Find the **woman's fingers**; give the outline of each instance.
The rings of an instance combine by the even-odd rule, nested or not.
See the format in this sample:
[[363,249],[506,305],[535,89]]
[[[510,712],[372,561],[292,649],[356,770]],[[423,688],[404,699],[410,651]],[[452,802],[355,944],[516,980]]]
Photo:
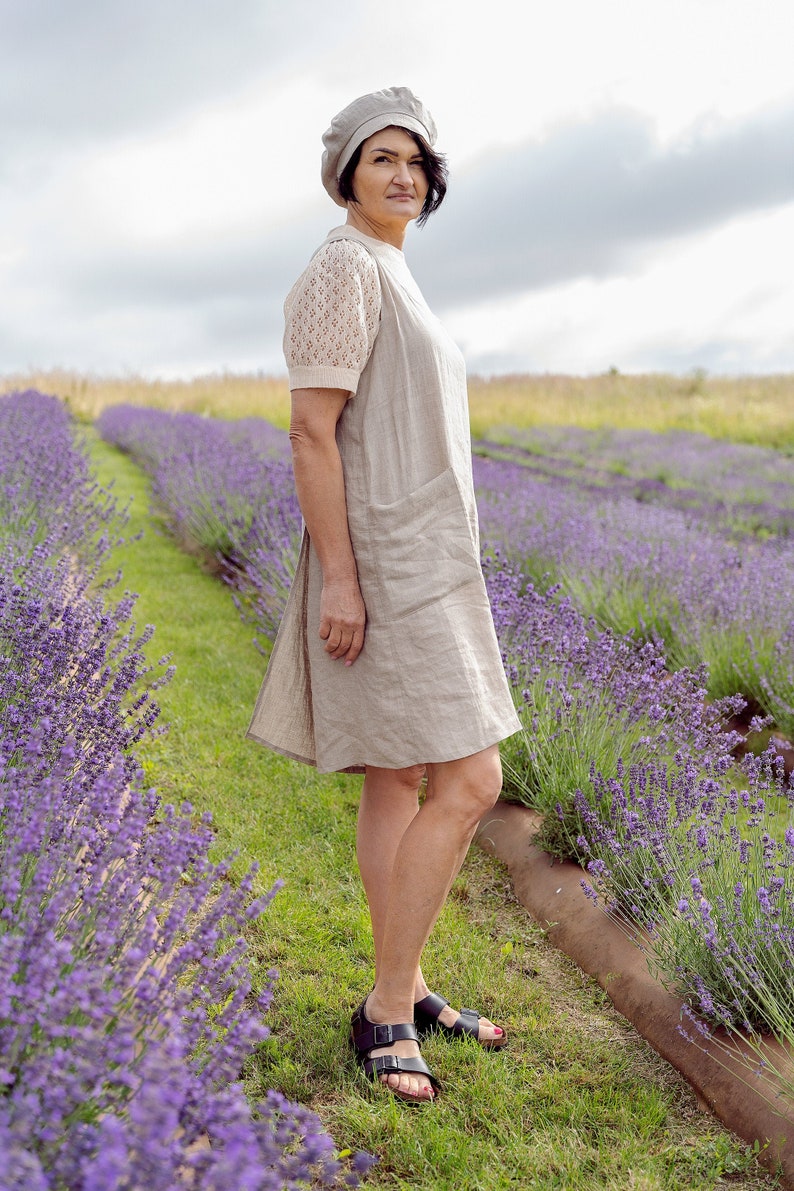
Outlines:
[[345,665],[351,665],[355,661],[362,649],[364,641],[364,629],[354,632],[351,642],[345,658]]
[[363,602],[357,587],[340,592],[332,586],[323,588],[321,600],[321,618],[318,636],[325,642],[325,651],[335,660],[344,658],[346,665],[350,665],[356,660],[363,646],[365,630],[366,614]]
[[323,622],[321,626],[319,635],[325,642],[325,649],[333,659],[345,658],[346,664],[352,664],[356,659],[361,651],[364,639],[364,633],[363,629],[348,630]]

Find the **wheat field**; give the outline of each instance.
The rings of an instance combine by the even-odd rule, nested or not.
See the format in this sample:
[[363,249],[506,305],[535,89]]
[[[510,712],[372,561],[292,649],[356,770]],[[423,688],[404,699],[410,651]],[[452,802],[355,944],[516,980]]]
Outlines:
[[[500,428],[545,425],[572,425],[588,428],[613,426],[661,431],[682,429],[794,452],[794,373],[740,377],[718,377],[695,371],[683,377],[657,373],[637,375],[612,372],[586,377],[544,374],[470,378],[469,391],[472,432],[478,438],[498,433]],[[285,428],[289,419],[289,395],[286,378],[257,374],[218,373],[187,380],[151,380],[136,376],[108,377],[57,370],[0,377],[0,392],[31,388],[61,396],[80,420],[91,421],[107,406],[124,402],[230,418],[261,416]]]

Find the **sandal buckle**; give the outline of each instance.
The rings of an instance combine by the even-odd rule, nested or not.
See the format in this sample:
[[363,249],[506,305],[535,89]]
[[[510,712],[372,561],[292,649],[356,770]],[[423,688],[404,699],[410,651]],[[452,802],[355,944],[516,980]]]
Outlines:
[[393,1039],[392,1025],[384,1024],[372,1024],[372,1034],[373,1038],[372,1047],[378,1047],[392,1044]]

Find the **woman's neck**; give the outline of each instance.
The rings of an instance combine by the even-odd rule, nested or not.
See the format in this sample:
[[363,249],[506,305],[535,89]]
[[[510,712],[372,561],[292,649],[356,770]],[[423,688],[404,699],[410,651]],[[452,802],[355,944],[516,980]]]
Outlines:
[[401,222],[395,221],[388,224],[377,224],[363,215],[355,203],[349,202],[347,208],[347,225],[352,226],[364,234],[372,238],[380,240],[402,251],[408,221]]

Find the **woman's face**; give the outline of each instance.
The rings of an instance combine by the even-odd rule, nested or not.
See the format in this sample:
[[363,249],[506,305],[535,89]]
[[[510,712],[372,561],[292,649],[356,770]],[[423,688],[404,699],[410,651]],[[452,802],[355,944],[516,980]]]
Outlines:
[[412,136],[401,127],[389,127],[372,135],[362,145],[360,159],[353,176],[353,188],[357,202],[348,205],[369,227],[376,230],[399,226],[404,229],[407,223],[420,215],[428,189],[428,183],[421,154]]

